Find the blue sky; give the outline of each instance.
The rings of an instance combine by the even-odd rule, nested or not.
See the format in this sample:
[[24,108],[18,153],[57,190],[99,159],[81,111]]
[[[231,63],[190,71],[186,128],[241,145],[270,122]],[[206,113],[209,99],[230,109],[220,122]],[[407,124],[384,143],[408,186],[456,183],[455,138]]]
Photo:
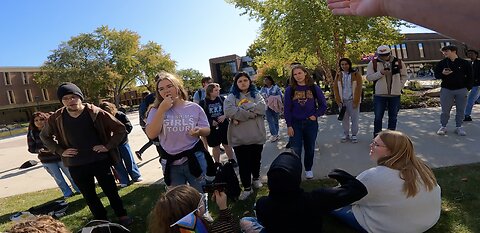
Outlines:
[[[40,66],[53,49],[57,48],[62,41],[68,41],[71,37],[79,34],[92,32],[101,25],[107,25],[118,30],[126,29],[137,32],[141,37],[141,44],[151,41],[159,43],[177,62],[177,69],[191,68],[196,69],[205,75],[210,76],[208,59],[232,54],[245,55],[247,48],[254,40],[258,33],[259,23],[249,19],[246,15],[240,16],[241,11],[223,0],[210,0],[206,1],[196,0],[95,0],[70,1],[50,0],[1,0],[0,26],[2,33],[0,40],[0,66]],[[426,29],[405,29],[409,32],[424,32]]]

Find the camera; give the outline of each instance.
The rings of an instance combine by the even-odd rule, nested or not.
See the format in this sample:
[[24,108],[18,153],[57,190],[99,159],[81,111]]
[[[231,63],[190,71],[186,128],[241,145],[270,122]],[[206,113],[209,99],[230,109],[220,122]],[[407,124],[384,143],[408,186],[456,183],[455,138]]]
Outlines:
[[206,184],[202,186],[203,192],[206,193],[212,193],[216,190],[220,192],[225,192],[227,183],[212,183],[210,184]]

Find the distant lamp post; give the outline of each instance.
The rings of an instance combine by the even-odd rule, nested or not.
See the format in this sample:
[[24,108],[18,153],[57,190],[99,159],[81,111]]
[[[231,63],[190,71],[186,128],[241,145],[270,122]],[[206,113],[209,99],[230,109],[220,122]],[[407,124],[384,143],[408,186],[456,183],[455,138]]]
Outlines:
[[39,96],[35,96],[34,98],[36,103],[36,111],[39,111],[39,101],[40,97]]

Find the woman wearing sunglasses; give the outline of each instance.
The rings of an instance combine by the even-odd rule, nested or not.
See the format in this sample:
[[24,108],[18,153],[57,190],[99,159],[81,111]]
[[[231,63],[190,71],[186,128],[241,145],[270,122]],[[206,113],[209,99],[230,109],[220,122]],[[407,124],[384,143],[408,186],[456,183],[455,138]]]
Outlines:
[[377,163],[377,166],[363,172],[356,177],[367,187],[368,194],[358,201],[349,206],[333,211],[333,215],[341,219],[359,232],[424,232],[433,226],[439,220],[441,208],[441,190],[432,171],[421,159],[416,156],[411,139],[403,133],[398,131],[384,130],[375,137],[370,145],[370,158]]
[[192,187],[184,185],[180,185],[169,190],[160,197],[150,215],[149,228],[149,232],[162,233],[197,232],[221,233],[239,232],[239,227],[238,220],[234,218],[227,205],[227,197],[224,192],[214,191],[213,195],[213,199],[217,204],[220,212],[217,219],[210,223],[203,218],[205,211],[204,203],[206,195],[200,193]]

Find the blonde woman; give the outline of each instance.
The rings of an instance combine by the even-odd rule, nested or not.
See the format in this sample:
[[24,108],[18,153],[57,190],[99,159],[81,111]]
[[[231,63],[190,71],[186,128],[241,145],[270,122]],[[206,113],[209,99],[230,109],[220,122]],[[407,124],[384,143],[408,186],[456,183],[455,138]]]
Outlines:
[[434,226],[440,217],[441,205],[441,190],[432,171],[421,159],[416,156],[411,139],[402,132],[386,130],[381,132],[375,137],[370,145],[370,158],[377,163],[377,166],[361,173],[357,178],[367,187],[368,195],[351,205],[335,211],[332,213],[360,232],[423,232]]
[[157,75],[156,90],[156,98],[152,108],[149,112],[146,123],[146,134],[151,139],[159,137],[164,171],[164,175],[165,183],[169,186],[175,186],[183,184],[189,184],[200,192],[202,191],[202,186],[205,182],[205,177],[207,169],[207,161],[210,167],[213,167],[213,160],[206,150],[200,138],[202,136],[208,136],[210,132],[210,128],[207,117],[202,109],[198,104],[188,101],[188,96],[181,81],[175,75],[165,72],[163,72]]

